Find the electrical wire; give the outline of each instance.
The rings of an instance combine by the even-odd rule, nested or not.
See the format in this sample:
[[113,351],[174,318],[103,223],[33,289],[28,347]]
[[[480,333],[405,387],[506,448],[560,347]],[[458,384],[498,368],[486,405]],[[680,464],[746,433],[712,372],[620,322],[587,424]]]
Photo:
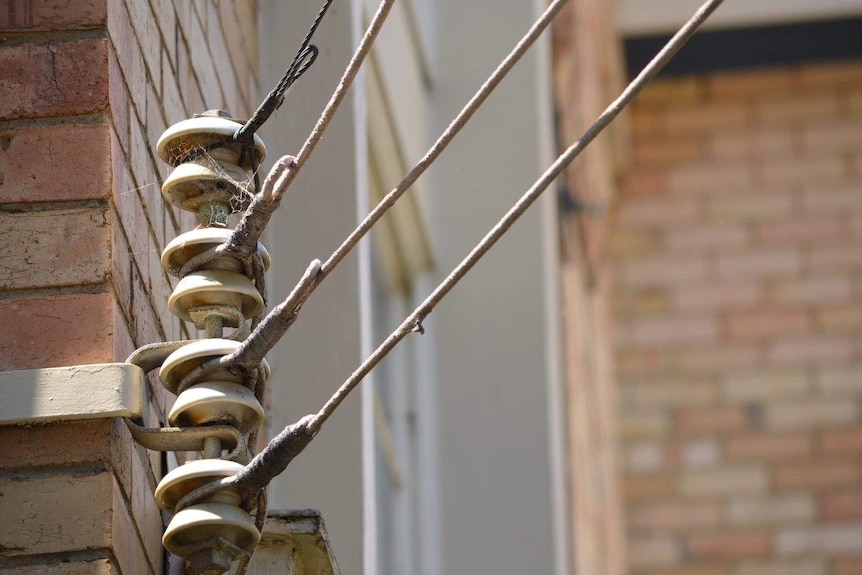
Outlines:
[[408,334],[421,330],[421,322],[508,230],[566,168],[611,122],[681,48],[723,0],[708,0],[670,40],[642,71],[569,148],[567,148],[470,252],[462,261],[435,289],[380,345],[347,379],[316,414],[306,416],[283,430],[241,471],[229,483],[256,489],[265,485],[285,469],[292,459],[313,440],[323,424],[372,369]]

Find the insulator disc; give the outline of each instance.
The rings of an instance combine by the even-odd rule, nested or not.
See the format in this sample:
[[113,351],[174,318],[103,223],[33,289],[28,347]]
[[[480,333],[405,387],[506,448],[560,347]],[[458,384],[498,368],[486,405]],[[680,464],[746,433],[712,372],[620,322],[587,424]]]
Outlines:
[[165,180],[161,189],[164,199],[171,204],[183,210],[197,212],[203,203],[217,201],[231,207],[232,213],[245,209],[251,200],[251,182],[247,173],[237,165],[219,162],[210,158],[191,161],[179,165]]
[[236,428],[245,433],[258,427],[262,424],[265,414],[263,408],[249,389],[236,383],[217,381],[207,381],[195,385],[182,392],[177,398],[169,415],[169,420],[172,425],[183,427],[190,427],[211,424],[226,424]]
[[[168,356],[163,363],[159,371],[159,378],[165,388],[175,394],[180,381],[192,370],[209,361],[233,353],[242,343],[234,340],[212,338],[199,340],[184,346]],[[207,379],[214,381],[227,381],[240,384],[243,382],[241,377],[226,370],[219,370],[208,375]],[[263,370],[264,379],[268,379],[270,374],[270,366],[264,358],[259,367]]]
[[245,550],[250,550],[258,543],[260,536],[251,517],[239,507],[220,503],[205,503],[191,506],[177,513],[170,522],[161,540],[165,548],[174,553],[184,546],[211,538],[220,537]]
[[192,321],[188,310],[197,307],[211,305],[219,305],[230,306],[240,310],[246,318],[250,318],[261,312],[264,304],[262,296],[249,278],[241,274],[217,270],[203,270],[188,275],[180,281],[168,299],[169,310],[184,321]]
[[[157,144],[157,153],[163,161],[171,165],[175,166],[182,162],[182,158],[194,151],[223,140],[226,136],[231,136],[243,125],[231,119],[215,117],[199,117],[181,121],[168,128],[160,137]],[[241,154],[241,145],[232,142],[219,149],[231,151],[236,157],[230,161],[235,164],[239,162]],[[259,136],[254,134],[254,146],[257,151],[259,164],[264,159],[266,151],[265,145]],[[242,166],[246,170],[251,169],[251,163],[247,153]]]
[[[173,512],[180,499],[192,491],[206,484],[236,475],[243,468],[241,464],[227,460],[215,459],[202,459],[190,461],[168,473],[159,483],[154,494],[156,502],[164,511]],[[241,499],[237,489],[233,488],[227,488],[208,498],[204,502],[226,503],[233,505],[239,505]]]
[[[201,253],[224,243],[230,237],[232,230],[224,228],[208,227],[189,231],[177,237],[168,244],[162,253],[161,258],[162,267],[167,271],[180,268],[191,259]],[[211,270],[215,269],[238,272],[242,272],[242,264],[235,258],[230,256],[216,257],[201,268]],[[264,269],[268,270],[271,264],[271,257],[262,243],[258,242],[257,249],[263,259]]]

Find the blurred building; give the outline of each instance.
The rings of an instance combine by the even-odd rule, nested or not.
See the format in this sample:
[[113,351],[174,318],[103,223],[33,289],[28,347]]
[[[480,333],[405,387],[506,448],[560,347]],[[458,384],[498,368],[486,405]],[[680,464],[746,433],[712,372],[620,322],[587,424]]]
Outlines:
[[[635,101],[622,136],[612,134],[569,178],[569,194],[583,209],[574,216],[570,236],[586,238],[586,254],[573,249],[584,286],[594,277],[597,296],[609,299],[618,402],[618,447],[624,480],[624,514],[629,573],[673,575],[816,575],[862,573],[862,462],[860,458],[860,269],[862,252],[858,224],[862,201],[860,90],[862,86],[862,21],[858,2],[829,2],[816,4],[760,1],[724,4],[661,77]],[[698,2],[620,2],[616,4],[615,30],[623,42],[627,73],[633,77]],[[560,83],[580,92],[614,77],[613,67],[595,68],[602,60],[580,45],[601,46],[584,38],[598,29],[575,3],[573,33],[558,51],[556,74]],[[595,114],[594,99],[584,94],[558,100],[563,116],[580,126]],[[583,71],[571,82],[569,58]],[[572,382],[573,395],[587,392],[580,381]],[[606,209],[602,217],[588,210],[592,204]],[[576,481],[572,491],[576,504],[581,492]],[[599,513],[592,525],[608,519]],[[575,463],[581,447],[571,449]]]
[[[862,573],[862,307],[862,6],[851,0],[804,2],[728,2],[661,76],[431,314],[422,335],[411,335],[377,369],[270,490],[271,508],[320,508],[342,572],[371,574],[538,573],[593,575],[842,575]],[[168,172],[153,150],[165,128],[201,110],[220,108],[246,118],[283,72],[320,5],[315,1],[233,0],[191,2],[86,0],[69,7],[11,0],[0,9],[0,223],[7,239],[0,277],[0,371],[119,361],[140,345],[195,336],[166,309],[174,282],[160,268],[158,255],[170,239],[196,225],[192,217],[164,207],[158,185]],[[548,33],[522,60],[437,162],[308,301],[298,321],[269,356],[274,375],[267,407],[269,435],[321,406],[339,384],[456,265],[567,144],[573,141],[697,6],[697,0],[571,0]],[[271,303],[285,297],[313,257],[325,259],[424,153],[544,8],[545,2],[406,0],[397,2],[359,78],[325,136],[273,218],[265,242],[275,260],[268,284]],[[154,485],[175,461],[135,446],[122,420],[105,418],[32,427],[0,426],[0,573],[164,573],[168,565],[159,542],[163,520],[151,497]],[[321,54],[262,131],[268,162],[299,149],[335,86],[378,2],[335,2],[314,38]],[[153,382],[146,424],[159,425],[173,398]]]

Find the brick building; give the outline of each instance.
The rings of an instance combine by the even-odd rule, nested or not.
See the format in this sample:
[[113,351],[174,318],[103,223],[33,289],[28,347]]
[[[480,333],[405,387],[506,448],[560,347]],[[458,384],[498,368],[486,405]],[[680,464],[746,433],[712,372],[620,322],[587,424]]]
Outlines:
[[[691,41],[664,75],[635,100],[622,135],[614,134],[570,175],[568,192],[585,204],[606,206],[606,218],[584,210],[575,215],[571,236],[587,239],[586,257],[574,258],[582,288],[567,291],[607,307],[618,403],[604,414],[618,417],[617,443],[621,469],[628,573],[674,575],[826,575],[862,572],[862,516],[860,512],[860,419],[859,290],[860,240],[856,223],[862,200],[862,172],[858,171],[862,121],[857,103],[862,83],[859,36],[862,25],[851,6],[839,2],[818,6],[816,13],[765,1],[720,8],[710,29]],[[602,46],[601,21],[622,36],[629,74],[635,74],[685,15],[674,6],[618,1],[616,21],[581,2],[571,9],[577,34],[558,33],[556,81],[577,94],[559,99],[563,119],[582,126],[583,106],[591,106],[604,83],[616,80],[615,67],[587,50]],[[578,477],[589,487],[606,467],[581,470],[575,467],[573,494],[577,519]],[[591,545],[597,556],[578,559],[610,564],[617,542]],[[596,401],[595,379],[574,384],[572,396]],[[600,512],[584,520],[583,532],[593,535],[611,518]],[[601,416],[591,415],[594,445],[603,446]],[[589,511],[608,499],[593,488]],[[575,443],[573,460],[585,446]],[[589,566],[580,572],[606,572]]]
[[[423,338],[412,338],[377,371],[271,490],[272,507],[320,507],[338,560],[345,572],[422,574],[534,572],[615,575],[843,575],[862,573],[862,356],[860,350],[862,167],[862,29],[853,0],[828,0],[813,7],[760,0],[721,7],[712,30],[694,42],[569,172],[558,200],[549,193],[429,319]],[[199,337],[165,306],[176,281],[163,272],[158,256],[169,240],[197,225],[191,214],[164,207],[159,188],[168,171],[153,149],[164,128],[203,110],[218,108],[246,118],[280,74],[319,6],[312,2],[83,0],[59,8],[55,2],[11,0],[0,5],[0,227],[6,246],[0,264],[0,372],[121,361],[142,344]],[[267,403],[269,434],[318,407],[333,389],[441,279],[550,162],[556,142],[570,143],[694,6],[683,2],[572,0],[545,41],[534,48],[429,172],[308,303],[295,327],[269,357],[277,380]],[[369,209],[405,174],[535,18],[539,5],[521,1],[408,0],[397,2],[360,79],[267,233],[266,244],[275,259],[269,298],[284,297],[312,257],[326,257]],[[121,418],[106,418],[32,426],[0,425],[0,574],[168,573],[172,567],[159,542],[165,521],[152,498],[156,482],[178,461],[136,445]],[[300,147],[332,90],[377,2],[336,2],[315,38],[322,54],[263,132],[271,161]],[[144,424],[162,426],[174,397],[152,378]],[[494,32],[476,40],[492,3]]]

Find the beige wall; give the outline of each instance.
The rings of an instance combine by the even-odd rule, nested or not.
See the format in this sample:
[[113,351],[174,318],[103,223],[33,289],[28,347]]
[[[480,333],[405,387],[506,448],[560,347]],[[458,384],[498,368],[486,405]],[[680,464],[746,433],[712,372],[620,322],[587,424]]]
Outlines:
[[862,571],[862,462],[860,458],[862,378],[860,290],[862,187],[862,107],[862,62],[848,61],[705,75],[658,81],[637,99],[633,112],[634,166],[627,176],[613,221],[610,249],[613,272],[614,355],[620,388],[620,438],[624,470],[630,573],[664,575],[845,575]]

